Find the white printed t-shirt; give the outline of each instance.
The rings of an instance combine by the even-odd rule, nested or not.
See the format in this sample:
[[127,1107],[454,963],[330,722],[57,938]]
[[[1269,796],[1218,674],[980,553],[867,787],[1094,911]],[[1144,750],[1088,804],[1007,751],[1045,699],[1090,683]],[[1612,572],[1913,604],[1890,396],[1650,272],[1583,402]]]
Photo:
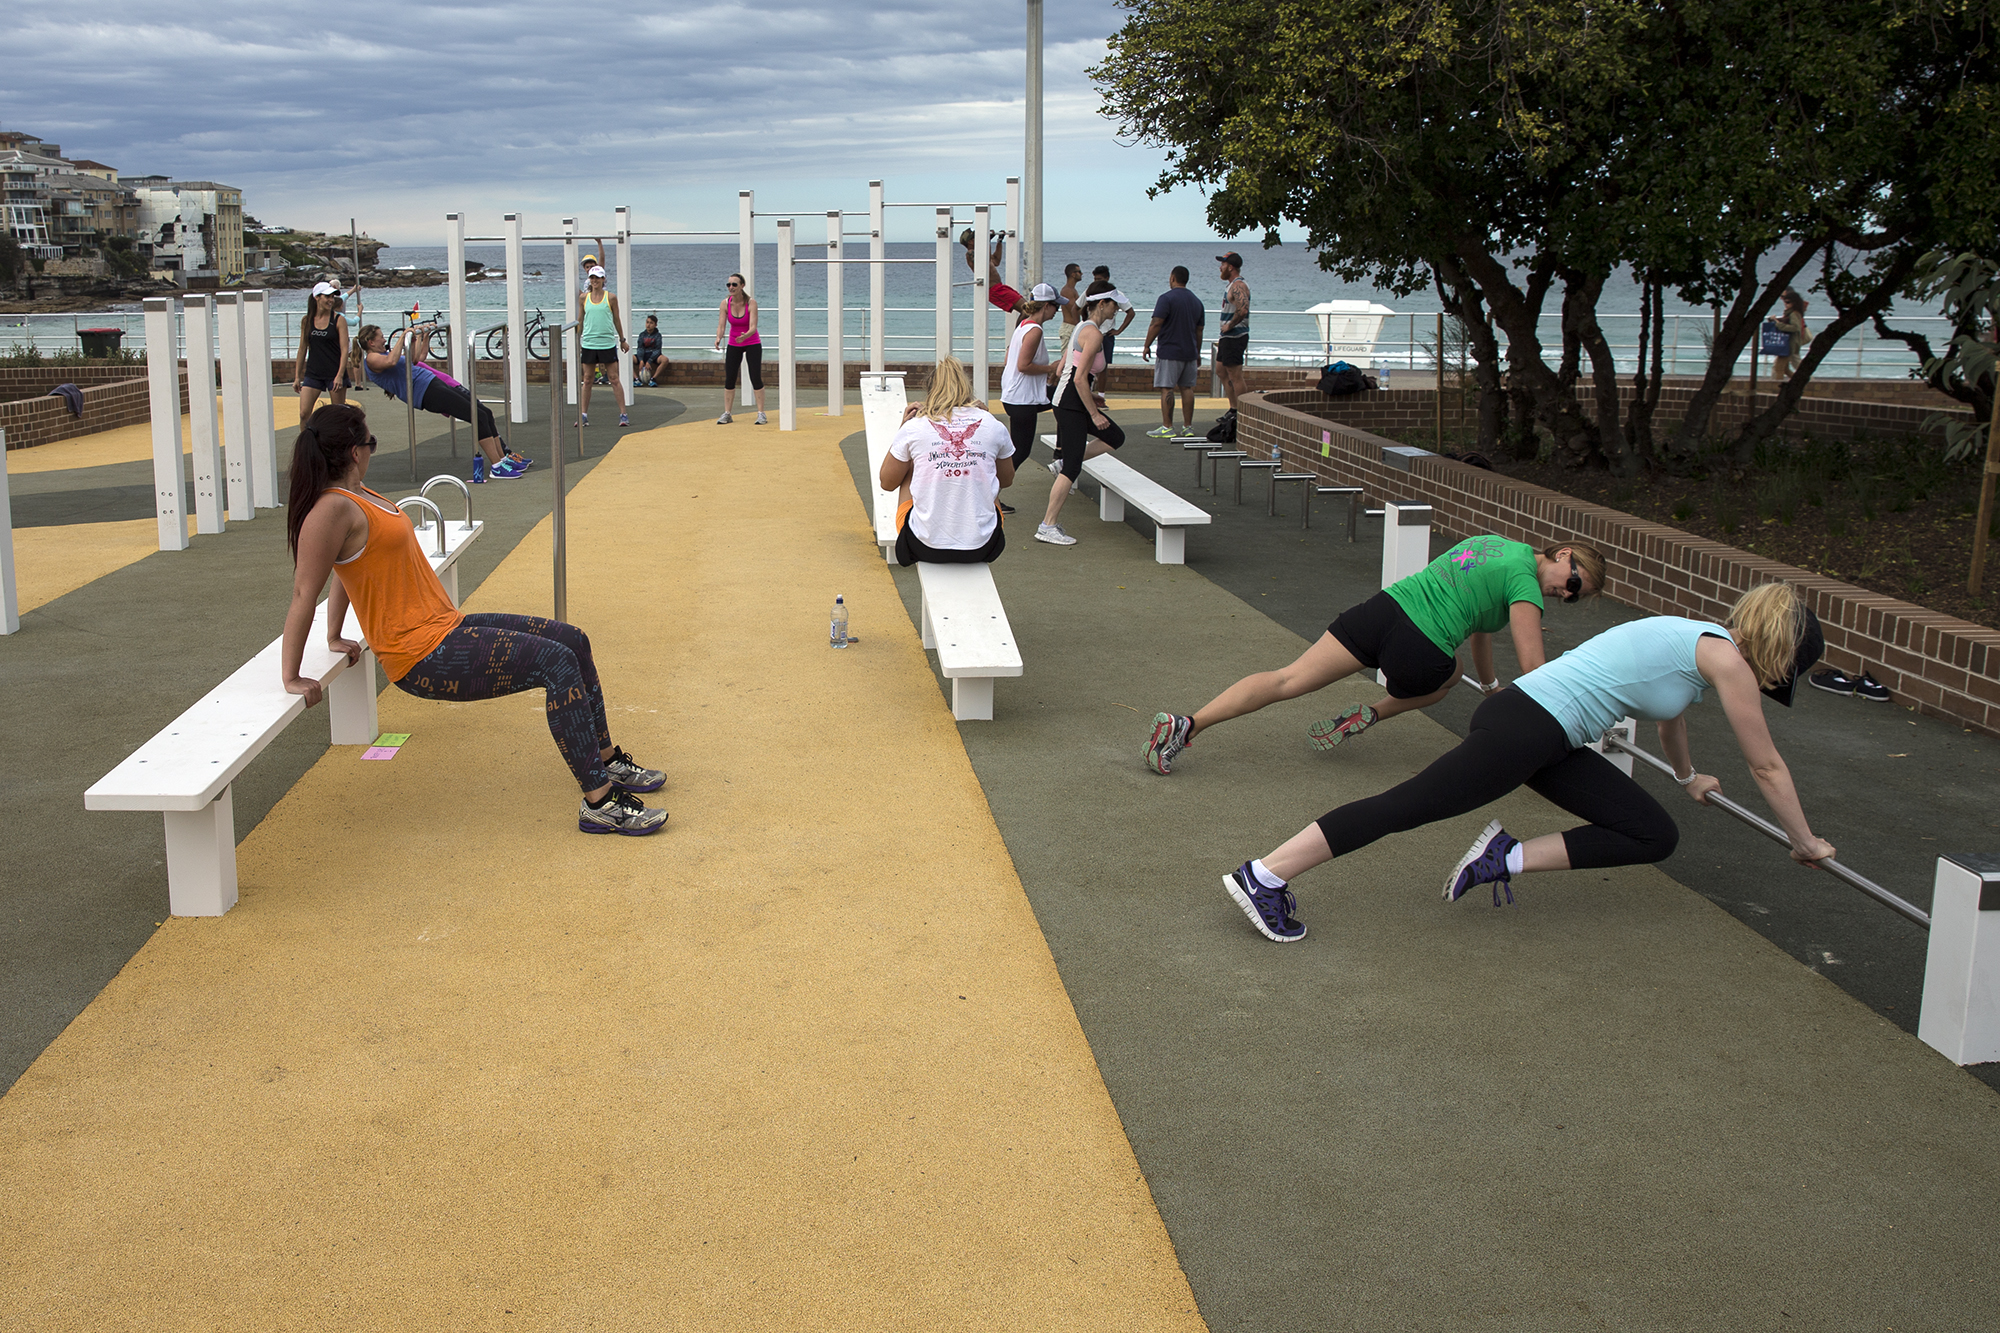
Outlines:
[[969,405],[955,409],[947,421],[933,421],[920,414],[902,426],[890,444],[890,456],[915,464],[909,483],[913,508],[908,520],[916,537],[931,548],[974,551],[988,544],[998,520],[996,505],[1000,488],[996,465],[998,458],[1011,457],[1013,445],[1007,428],[988,411]]

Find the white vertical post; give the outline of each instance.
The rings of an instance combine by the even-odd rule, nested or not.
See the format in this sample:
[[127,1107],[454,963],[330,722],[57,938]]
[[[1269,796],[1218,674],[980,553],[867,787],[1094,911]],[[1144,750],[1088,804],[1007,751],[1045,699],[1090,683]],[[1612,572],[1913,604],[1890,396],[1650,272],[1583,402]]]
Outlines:
[[941,361],[952,355],[952,243],[951,232],[952,213],[950,209],[938,209],[936,215],[936,279],[937,293],[936,332],[936,360]]
[[164,813],[166,856],[169,874],[170,914],[177,916],[221,916],[239,900],[234,838],[232,789],[227,786],[211,805],[200,811],[168,811]]
[[[522,222],[519,214],[506,214],[504,218],[506,281],[506,315],[508,346],[511,350],[508,372],[511,416],[512,423],[523,424],[528,420],[526,398],[528,349],[525,334]],[[566,315],[558,313],[558,325],[566,319]]]
[[[567,323],[569,312],[578,308],[578,294],[582,289],[579,272],[575,217],[562,218],[563,236],[564,307],[558,323]],[[581,331],[580,326],[564,335],[564,360],[566,368],[566,402],[573,405],[579,403],[579,355]]]
[[[1006,181],[1006,226],[1003,234],[1010,243],[1005,248],[1004,272],[1006,284],[1024,296],[1027,290],[1022,281],[1021,196],[1020,177],[1008,177]],[[1019,306],[1007,313],[1004,322],[1003,346],[1010,345],[1020,317]]]
[[[11,516],[11,500],[7,476],[6,441],[4,429],[0,429],[0,634],[13,634],[20,628]],[[178,413],[174,418],[177,426]]]
[[1043,281],[1043,19],[1043,0],[1027,0],[1026,31],[1025,143],[1024,148],[1023,213],[1019,228],[1024,253],[1026,290]]
[[869,350],[870,370],[879,373],[885,370],[886,265],[880,261],[886,259],[885,206],[883,183],[879,180],[869,181],[871,249],[870,282]]
[[[1384,501],[1381,584],[1384,588],[1423,569],[1429,562],[1429,535],[1433,511],[1431,506],[1419,504],[1400,504]],[[1378,682],[1386,685],[1386,673],[1377,671]]]
[[972,297],[971,391],[975,403],[986,407],[988,398],[989,300],[992,279],[990,246],[991,226],[990,208],[983,205],[974,209],[974,275]]
[[794,241],[792,220],[787,218],[777,222],[777,272],[779,327],[779,430],[786,431],[796,430],[796,316],[794,270]]
[[242,302],[245,345],[245,388],[253,504],[259,508],[280,508],[284,500],[277,492],[278,463],[276,447],[271,345],[267,293],[259,289],[243,293]]
[[[746,297],[756,289],[754,226],[754,191],[744,190],[739,192],[739,269],[743,277]],[[748,375],[739,376],[740,389],[739,406],[748,407],[754,403],[753,391]]]
[[206,295],[191,295],[183,299],[184,334],[189,385],[189,427],[197,534],[215,534],[225,531],[225,490],[217,417],[213,298]]
[[465,384],[476,399],[477,394],[467,341],[471,329],[466,302],[464,221],[461,213],[446,214],[448,324],[453,332],[450,339],[449,370],[452,376]]
[[1927,956],[1918,1037],[1961,1066],[2000,1060],[2000,856],[1956,855],[1938,859],[1935,873]]
[[244,335],[240,294],[229,292],[216,295],[219,358],[221,374],[222,434],[228,518],[233,521],[246,521],[254,518],[248,443],[247,405],[244,380]]
[[174,303],[170,298],[148,298],[143,301],[146,335],[150,414],[159,544],[161,550],[185,550],[189,544],[186,520],[187,492],[181,445],[181,417]]
[[628,206],[614,209],[617,262],[617,296],[620,319],[624,327],[626,346],[618,352],[618,382],[620,403],[630,405],[634,380],[633,359],[638,331],[642,324],[632,309],[631,281],[631,211]]
[[[827,416],[844,416],[844,298],[843,265],[838,262],[829,262],[826,266],[827,340]],[[834,210],[826,213],[828,261],[837,261],[842,258],[842,232],[844,221],[841,212]]]

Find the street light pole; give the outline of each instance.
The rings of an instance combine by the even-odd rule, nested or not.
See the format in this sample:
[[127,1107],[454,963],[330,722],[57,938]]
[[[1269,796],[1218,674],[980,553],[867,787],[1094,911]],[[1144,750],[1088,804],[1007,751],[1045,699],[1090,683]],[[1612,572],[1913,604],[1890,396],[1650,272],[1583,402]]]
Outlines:
[[1026,0],[1026,126],[1023,181],[1023,216],[1018,227],[1025,265],[1025,282],[1029,290],[1043,280],[1042,248],[1043,234],[1043,0]]

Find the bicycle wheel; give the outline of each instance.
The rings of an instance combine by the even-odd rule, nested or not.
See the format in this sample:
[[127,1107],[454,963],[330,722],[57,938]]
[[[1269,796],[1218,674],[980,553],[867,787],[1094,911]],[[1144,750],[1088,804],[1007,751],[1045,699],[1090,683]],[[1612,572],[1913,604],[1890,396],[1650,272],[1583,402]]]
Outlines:
[[485,359],[500,360],[505,354],[505,329],[496,327],[485,335],[483,346]]
[[543,361],[548,360],[550,349],[550,329],[544,324],[532,328],[526,336],[531,359]]

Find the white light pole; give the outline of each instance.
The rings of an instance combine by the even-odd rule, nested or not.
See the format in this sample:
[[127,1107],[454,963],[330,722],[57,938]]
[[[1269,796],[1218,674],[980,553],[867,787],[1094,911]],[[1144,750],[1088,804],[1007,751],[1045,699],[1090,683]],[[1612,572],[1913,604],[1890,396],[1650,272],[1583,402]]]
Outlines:
[[1026,0],[1026,136],[1022,185],[1023,215],[1018,227],[1026,268],[1026,283],[1029,289],[1043,280],[1042,252],[1043,234],[1043,0]]

